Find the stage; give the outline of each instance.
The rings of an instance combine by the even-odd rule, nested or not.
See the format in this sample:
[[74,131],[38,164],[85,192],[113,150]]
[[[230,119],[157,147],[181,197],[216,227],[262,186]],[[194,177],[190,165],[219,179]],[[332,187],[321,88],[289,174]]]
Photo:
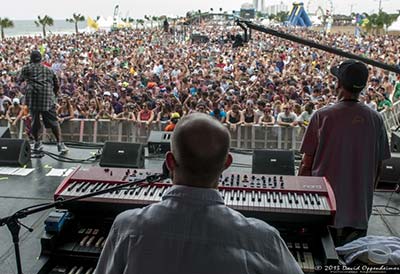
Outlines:
[[[44,158],[38,159],[32,159],[28,167],[36,168],[33,172],[27,176],[14,176],[0,175],[0,218],[11,214],[22,208],[33,205],[42,203],[51,202],[54,192],[64,177],[50,177],[45,175],[53,168],[57,168],[64,169],[78,166],[78,164],[65,163],[56,161],[46,156]],[[25,274],[36,274],[43,265],[45,260],[39,258],[40,254],[40,239],[44,229],[44,221],[49,212],[41,212],[22,220],[22,223],[34,229],[32,233],[28,232],[25,228],[21,228],[20,237],[21,256],[23,263],[23,269]],[[400,237],[400,220],[399,216],[390,216],[385,212],[383,208],[376,208],[370,220],[368,235],[396,236]],[[14,249],[9,231],[6,227],[0,227],[0,274],[10,274],[17,273],[15,265]],[[233,153],[234,165],[229,169],[239,172],[251,172],[251,154],[243,154]],[[98,149],[86,149],[70,148],[68,156],[72,158],[83,159],[91,157]],[[376,192],[374,196],[374,205],[386,205],[391,195],[391,192]],[[149,169],[160,170],[163,160],[159,158],[151,158],[147,157],[145,161],[145,167]],[[400,195],[396,193],[392,195],[391,206],[396,208],[400,208]],[[56,152],[56,146],[45,146],[45,151]],[[90,166],[90,164],[84,164],[84,166]]]

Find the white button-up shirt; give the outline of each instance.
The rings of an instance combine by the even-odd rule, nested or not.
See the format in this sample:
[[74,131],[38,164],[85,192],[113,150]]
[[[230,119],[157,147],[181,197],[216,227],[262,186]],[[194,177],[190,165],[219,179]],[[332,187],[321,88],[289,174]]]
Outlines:
[[248,273],[289,274],[299,274],[303,273],[286,246],[276,229],[259,220],[245,217],[240,213],[225,206],[222,197],[216,189],[197,188],[184,186],[173,186],[163,197],[161,202],[139,209],[130,210],[122,213],[115,220],[99,260],[95,274],[154,274],[158,273],[169,274],[244,274]]

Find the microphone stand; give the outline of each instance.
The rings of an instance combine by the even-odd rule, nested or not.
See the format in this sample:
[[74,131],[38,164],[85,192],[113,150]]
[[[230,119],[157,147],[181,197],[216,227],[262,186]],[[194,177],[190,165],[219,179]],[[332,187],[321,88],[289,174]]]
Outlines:
[[28,227],[20,222],[20,218],[21,219],[33,214],[53,208],[60,207],[67,205],[71,203],[91,197],[112,192],[123,189],[127,187],[136,186],[130,189],[134,189],[148,185],[149,185],[167,178],[167,176],[163,174],[157,174],[155,175],[150,175],[143,179],[137,181],[133,181],[123,184],[119,184],[116,186],[94,192],[77,197],[74,197],[69,199],[52,202],[46,204],[42,204],[36,205],[22,209],[11,215],[0,219],[0,226],[7,226],[12,236],[14,247],[16,259],[17,271],[18,274],[23,274],[21,260],[19,244],[19,234],[21,226],[25,228],[30,232],[34,230]]

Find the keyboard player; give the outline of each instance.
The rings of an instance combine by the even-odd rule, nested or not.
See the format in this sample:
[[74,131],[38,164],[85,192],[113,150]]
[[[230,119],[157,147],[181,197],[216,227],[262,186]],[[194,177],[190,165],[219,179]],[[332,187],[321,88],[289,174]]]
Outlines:
[[302,272],[276,229],[262,221],[245,217],[240,213],[225,206],[224,201],[217,190],[219,175],[232,163],[232,157],[229,153],[230,136],[228,130],[220,123],[206,114],[196,113],[182,118],[177,125],[172,140],[172,151],[166,154],[166,163],[171,174],[174,185],[163,197],[162,201],[140,209],[129,210],[119,215],[114,222],[99,260],[95,274],[175,273],[223,274],[262,273],[286,273],[297,274]]

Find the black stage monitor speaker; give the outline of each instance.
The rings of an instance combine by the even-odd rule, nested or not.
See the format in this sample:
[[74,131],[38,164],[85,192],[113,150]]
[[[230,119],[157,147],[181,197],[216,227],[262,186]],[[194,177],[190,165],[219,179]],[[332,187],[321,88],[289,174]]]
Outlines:
[[391,139],[391,151],[394,152],[400,152],[400,132],[392,132]]
[[113,142],[105,142],[100,160],[100,166],[105,167],[116,167],[139,168],[144,168],[144,145],[135,143]]
[[379,183],[378,186],[384,184],[388,185],[389,184],[393,186],[395,188],[396,184],[400,183],[400,153],[391,153],[391,158],[384,161],[383,160],[382,166],[382,170]]
[[11,138],[11,136],[10,131],[8,127],[0,127],[0,138]]
[[148,150],[149,154],[164,154],[169,151],[170,151],[171,146],[171,142],[172,132],[156,131],[151,131],[148,140]]
[[294,175],[295,171],[294,156],[294,152],[287,150],[254,150],[252,164],[252,173],[257,174],[263,174],[286,175]]
[[30,146],[28,141],[21,139],[16,139],[0,138],[0,166],[23,166],[29,162],[31,154]]

